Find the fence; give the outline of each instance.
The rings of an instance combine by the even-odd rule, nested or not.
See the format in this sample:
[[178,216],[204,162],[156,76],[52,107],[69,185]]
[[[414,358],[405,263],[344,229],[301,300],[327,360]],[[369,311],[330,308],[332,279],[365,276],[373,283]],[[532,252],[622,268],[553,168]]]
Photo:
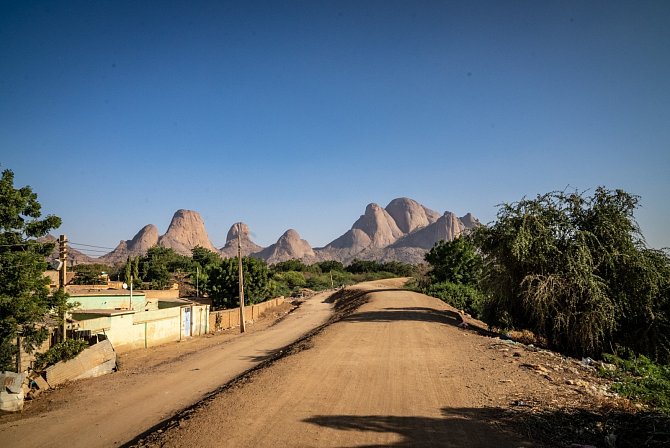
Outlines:
[[[210,312],[209,320],[210,318],[209,325],[210,331],[217,331],[240,326],[240,312],[238,308],[234,309]],[[286,302],[283,296],[250,306],[245,306],[245,321],[248,322],[256,320],[269,309],[276,307]]]

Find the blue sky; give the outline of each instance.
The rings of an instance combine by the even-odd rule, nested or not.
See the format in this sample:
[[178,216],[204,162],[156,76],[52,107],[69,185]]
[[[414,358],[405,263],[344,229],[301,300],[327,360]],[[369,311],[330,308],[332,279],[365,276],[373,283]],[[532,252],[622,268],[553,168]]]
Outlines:
[[233,221],[248,222],[259,244],[272,244],[287,228],[294,228],[314,246],[324,245],[346,231],[371,201],[385,205],[394,197],[407,196],[439,211],[472,212],[484,222],[494,221],[498,204],[558,189],[622,188],[642,197],[637,218],[651,247],[670,247],[670,2],[558,1],[431,2],[413,1],[158,2],[87,1],[40,2],[0,0],[0,164],[16,173],[16,186],[31,185],[47,212],[63,217],[63,227],[53,233],[67,233],[71,241],[111,247],[153,222],[163,234],[177,208],[200,211],[213,242],[220,248]]

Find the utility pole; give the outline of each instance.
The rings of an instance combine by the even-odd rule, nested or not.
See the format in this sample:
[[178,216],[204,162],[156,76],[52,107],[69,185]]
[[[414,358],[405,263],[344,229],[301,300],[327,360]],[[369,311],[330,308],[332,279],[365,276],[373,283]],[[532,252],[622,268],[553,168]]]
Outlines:
[[[67,280],[67,243],[68,241],[66,235],[60,235],[59,240],[59,259],[61,263],[61,268],[59,272],[59,288],[62,288],[64,293],[65,291]],[[63,311],[62,336],[62,340],[65,341],[67,337],[66,318],[67,311],[64,307]]]
[[332,269],[330,272],[331,288],[332,289],[334,289],[334,284],[333,280]]
[[199,266],[196,266],[196,298],[199,298]]
[[244,284],[242,264],[241,247],[241,227],[239,221],[237,225],[238,235],[238,259],[239,281],[240,312],[240,326],[241,334],[245,332],[244,300]]

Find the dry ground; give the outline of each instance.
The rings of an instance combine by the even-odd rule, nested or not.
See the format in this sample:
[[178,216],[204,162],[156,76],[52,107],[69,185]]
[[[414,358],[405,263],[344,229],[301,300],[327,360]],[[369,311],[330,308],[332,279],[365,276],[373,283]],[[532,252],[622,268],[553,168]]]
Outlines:
[[[332,305],[323,301],[329,295],[325,293],[306,300],[299,308],[287,315],[290,304],[274,315],[248,326],[248,332],[241,336],[237,328],[223,333],[120,355],[120,371],[102,377],[78,381],[46,393],[29,403],[22,414],[3,415],[0,419],[0,447],[77,447],[117,446],[127,442],[184,409],[198,402],[242,373],[259,365],[270,355],[327,321],[332,314]],[[283,315],[279,322],[272,324]]]
[[[468,328],[461,328],[462,315],[437,299],[400,289],[402,279],[368,282],[338,293],[333,301],[324,293],[311,299],[284,319],[280,319],[288,309],[249,327],[250,333],[240,336],[236,330],[121,356],[121,371],[101,378],[81,381],[50,392],[29,404],[23,415],[0,416],[0,446],[147,446],[276,447],[350,447],[415,446],[455,447],[609,446],[605,437],[615,432],[617,448],[640,446],[638,420],[630,419],[627,432],[620,430],[631,416],[630,404],[609,394],[606,383],[594,375],[593,368],[547,351],[501,339],[485,331],[480,323],[465,317]],[[235,376],[254,366],[260,366],[244,375]]]
[[[604,384],[592,374],[592,369],[570,359],[488,335],[471,319],[467,330],[459,327],[461,319],[455,310],[437,299],[400,289],[398,281],[380,281],[361,285],[339,304],[368,301],[356,311],[295,347],[292,354],[241,380],[225,391],[172,420],[168,425],[137,443],[141,446],[266,447],[379,447],[387,446],[496,447],[567,446],[590,443],[605,447],[607,432],[606,409],[620,409],[628,404],[609,395]],[[595,409],[603,411],[597,414],[587,414]]]

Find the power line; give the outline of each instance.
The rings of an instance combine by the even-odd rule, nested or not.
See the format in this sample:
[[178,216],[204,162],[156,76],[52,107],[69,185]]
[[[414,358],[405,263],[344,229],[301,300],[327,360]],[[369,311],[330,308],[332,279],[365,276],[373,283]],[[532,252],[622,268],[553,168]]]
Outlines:
[[70,248],[77,251],[78,252],[85,253],[90,252],[97,253],[101,253],[105,254],[110,252],[106,250],[91,249],[77,248]]
[[85,244],[81,243],[71,242],[67,242],[70,244],[68,245],[73,245],[89,247],[103,249],[114,250],[115,248],[101,246]]

